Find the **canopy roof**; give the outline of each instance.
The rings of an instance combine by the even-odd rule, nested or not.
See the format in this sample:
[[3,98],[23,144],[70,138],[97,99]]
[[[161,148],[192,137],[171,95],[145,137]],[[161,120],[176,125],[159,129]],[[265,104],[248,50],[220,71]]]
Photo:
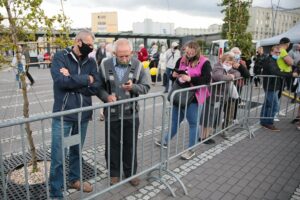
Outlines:
[[291,43],[299,43],[300,41],[300,23],[297,24],[286,32],[279,35],[273,37],[260,40],[259,43],[260,46],[268,46],[272,45],[279,44],[280,39],[284,37],[286,37],[290,39],[291,41]]

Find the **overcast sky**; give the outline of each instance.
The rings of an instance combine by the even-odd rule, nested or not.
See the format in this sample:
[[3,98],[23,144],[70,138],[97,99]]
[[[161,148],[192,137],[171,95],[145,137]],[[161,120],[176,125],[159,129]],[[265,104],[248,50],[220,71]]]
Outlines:
[[[171,22],[175,24],[175,28],[179,27],[196,28],[206,28],[213,23],[221,24],[223,16],[220,12],[222,8],[218,5],[222,0],[149,0],[145,1],[139,0],[87,0],[89,1],[81,0],[63,0],[63,3],[65,14],[72,19],[72,28],[91,27],[91,13],[105,11],[118,11],[118,17],[119,31],[123,31],[132,30],[132,22],[141,22],[146,18],[150,18],[154,21],[161,22]],[[300,7],[300,0],[257,0],[253,0],[253,6],[271,7],[271,2],[276,5],[279,1],[279,6],[286,8],[291,8]],[[61,10],[60,0],[44,0],[43,7],[49,15],[57,13]]]

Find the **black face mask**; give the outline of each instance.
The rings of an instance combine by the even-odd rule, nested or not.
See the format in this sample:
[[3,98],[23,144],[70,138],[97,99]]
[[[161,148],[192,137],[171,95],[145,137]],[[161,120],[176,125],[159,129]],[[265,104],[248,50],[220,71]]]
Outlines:
[[91,53],[93,50],[93,48],[92,48],[81,40],[82,46],[80,46],[82,47],[78,46],[79,50],[82,55],[81,54],[82,58],[83,58],[87,57],[89,53]]
[[190,62],[192,62],[196,60],[198,58],[195,56],[191,57],[187,57],[187,60]]

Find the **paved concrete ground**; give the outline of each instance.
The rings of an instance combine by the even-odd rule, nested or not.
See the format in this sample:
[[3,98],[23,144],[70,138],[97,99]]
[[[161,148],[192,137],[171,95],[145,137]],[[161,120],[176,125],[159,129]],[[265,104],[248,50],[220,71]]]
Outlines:
[[200,145],[197,149],[197,157],[189,161],[183,161],[179,159],[175,159],[171,164],[173,171],[177,172],[186,186],[188,191],[188,195],[184,195],[182,190],[178,183],[171,184],[176,190],[176,198],[172,197],[167,189],[157,182],[151,183],[143,181],[141,186],[136,189],[132,188],[129,184],[122,186],[96,199],[153,199],[157,200],[164,199],[208,199],[215,200],[220,199],[224,200],[263,199],[273,200],[278,199],[282,200],[295,199],[299,199],[300,169],[300,131],[296,130],[295,126],[290,123],[290,120],[282,120],[277,123],[282,132],[271,132],[257,126],[255,133],[255,138],[250,139],[245,131],[243,131],[231,137],[231,141],[225,141],[218,136],[216,138],[217,144],[213,146],[207,145]]
[[[183,190],[173,179],[167,176],[163,177],[171,183],[171,187],[175,189],[176,197],[172,197],[167,189],[159,182],[148,182],[145,177],[141,177],[142,180],[141,185],[135,188],[127,184],[121,186],[94,199],[157,199],[155,200],[164,199],[235,199],[239,200],[248,199],[268,199],[272,200],[279,199],[292,199],[293,194],[295,199],[300,199],[299,191],[300,177],[300,131],[296,130],[295,125],[291,125],[290,120],[282,120],[276,124],[281,130],[281,132],[273,132],[263,129],[258,126],[254,127],[256,138],[249,139],[247,131],[236,132],[232,136],[230,141],[224,141],[221,137],[216,136],[216,145],[201,145],[196,148],[197,156],[193,159],[189,161],[184,161],[177,158],[171,161],[170,167],[181,179],[187,188],[189,195],[183,195]],[[42,79],[46,78],[49,84],[47,89],[51,89],[50,77],[45,74],[49,70],[44,70],[32,69],[32,73]],[[79,199],[79,193],[73,191],[67,199]],[[52,102],[44,102],[43,105],[46,111],[50,110]],[[154,92],[162,90],[161,86],[156,86],[152,91]],[[7,118],[16,117],[6,114]],[[38,83],[34,87],[39,88]],[[8,101],[5,105],[9,105]]]

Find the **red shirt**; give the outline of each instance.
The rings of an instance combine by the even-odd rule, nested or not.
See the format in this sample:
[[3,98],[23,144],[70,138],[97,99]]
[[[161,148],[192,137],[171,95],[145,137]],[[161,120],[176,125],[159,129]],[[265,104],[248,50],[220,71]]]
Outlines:
[[149,60],[148,59],[148,53],[146,49],[147,48],[142,48],[138,53],[138,58],[141,62]]

